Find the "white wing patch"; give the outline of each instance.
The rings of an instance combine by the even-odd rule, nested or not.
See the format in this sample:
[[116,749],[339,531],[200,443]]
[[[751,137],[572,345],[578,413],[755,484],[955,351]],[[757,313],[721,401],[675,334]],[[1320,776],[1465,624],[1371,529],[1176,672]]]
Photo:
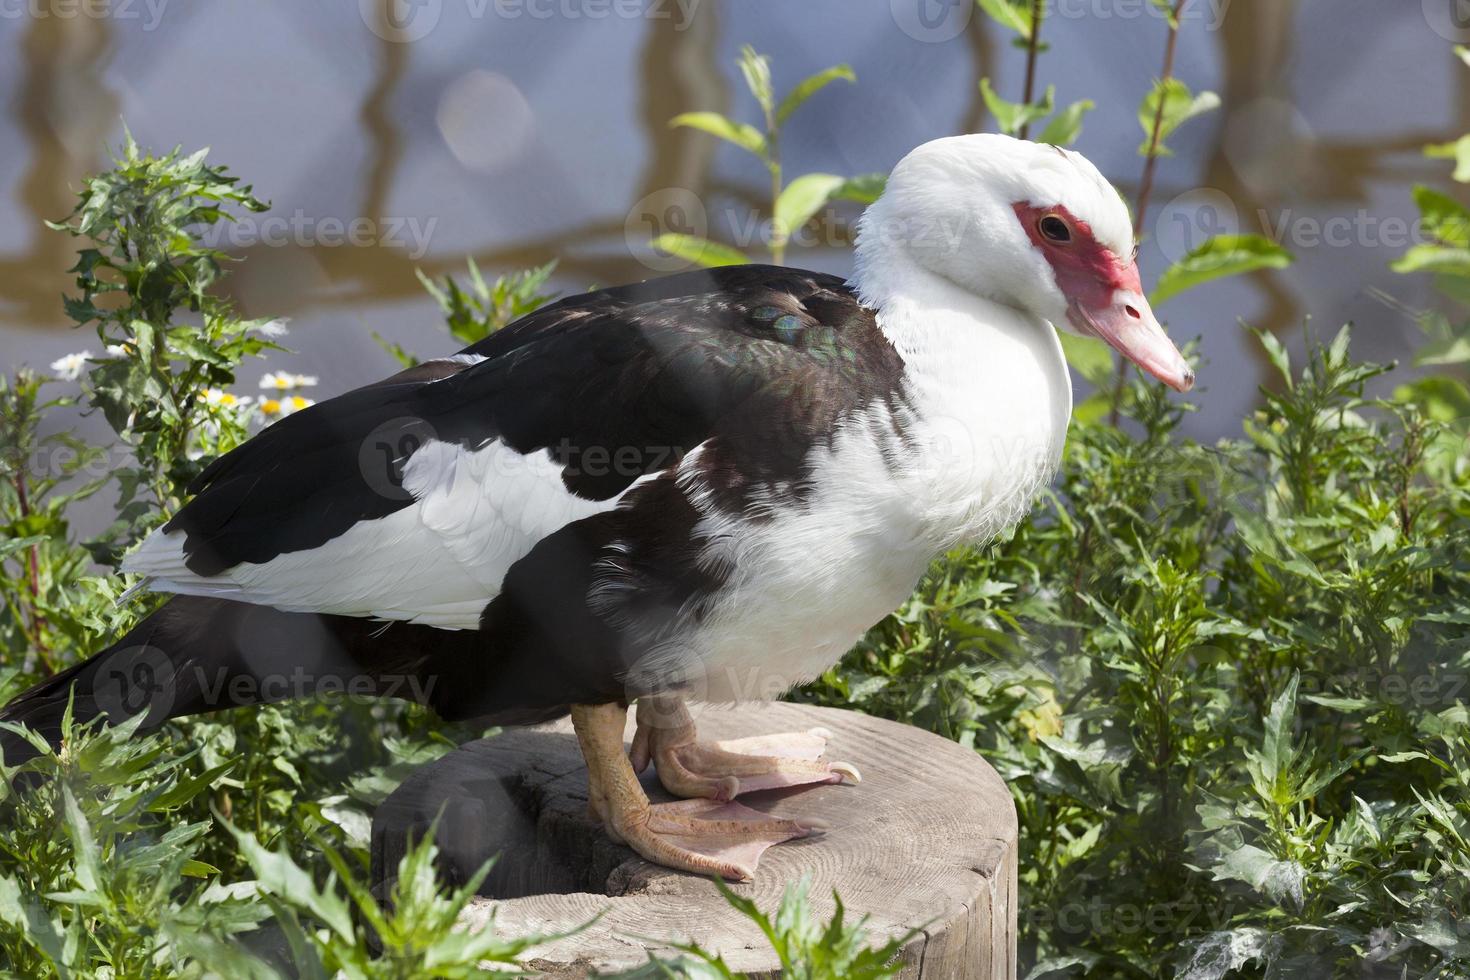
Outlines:
[[407,621],[449,629],[477,629],[482,610],[498,594],[507,571],[543,538],[570,523],[614,508],[621,496],[602,501],[584,499],[566,490],[561,469],[544,449],[525,456],[497,441],[473,451],[452,443],[430,441],[418,449],[405,466],[403,485],[415,502],[382,519],[360,522],[317,548],[283,554],[264,563],[241,563],[212,578],[195,575],[184,564],[184,533],[155,531],[123,563],[123,570],[144,574],[152,590],[234,599],[283,609]]

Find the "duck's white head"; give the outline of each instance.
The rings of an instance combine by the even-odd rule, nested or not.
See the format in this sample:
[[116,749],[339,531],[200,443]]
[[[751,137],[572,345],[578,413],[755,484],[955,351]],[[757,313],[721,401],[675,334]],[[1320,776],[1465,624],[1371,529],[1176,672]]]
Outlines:
[[856,280],[861,292],[882,277],[882,267],[892,263],[915,266],[965,290],[1034,315],[1061,329],[1102,339],[1155,378],[1181,391],[1191,388],[1195,376],[1154,316],[1140,284],[1129,212],[1117,192],[1088,160],[1076,152],[1001,135],[978,134],[937,139],[914,149],[895,166],[881,198],[866,211],[859,225]]

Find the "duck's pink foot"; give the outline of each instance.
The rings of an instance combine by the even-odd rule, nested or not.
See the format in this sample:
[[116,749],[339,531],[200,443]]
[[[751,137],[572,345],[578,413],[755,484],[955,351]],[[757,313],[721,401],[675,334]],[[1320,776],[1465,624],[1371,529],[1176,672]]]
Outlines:
[[571,706],[573,723],[588,766],[589,809],[613,839],[628,845],[649,861],[678,869],[736,880],[750,880],[763,852],[774,844],[822,832],[826,825],[815,819],[776,819],[736,803],[698,799],[651,805],[624,755],[622,737],[627,709],[617,704]]
[[735,802],[700,799],[689,799],[676,802],[648,805],[646,820],[640,825],[618,827],[613,832],[645,857],[660,864],[740,881],[751,880],[764,851],[776,844],[821,833],[826,829],[826,823],[810,818],[798,820],[773,818]]
[[743,793],[803,785],[862,781],[856,766],[822,758],[831,733],[823,729],[708,742],[699,741],[692,720],[682,700],[661,695],[638,700],[637,727],[630,755],[634,770],[642,772],[652,760],[663,787],[676,796],[728,801]]

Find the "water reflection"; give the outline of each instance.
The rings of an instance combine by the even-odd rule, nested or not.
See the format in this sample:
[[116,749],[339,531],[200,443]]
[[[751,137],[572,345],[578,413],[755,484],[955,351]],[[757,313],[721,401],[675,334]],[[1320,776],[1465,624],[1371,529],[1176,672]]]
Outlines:
[[[389,365],[367,336],[371,328],[426,354],[446,347],[414,269],[434,275],[461,270],[466,255],[499,272],[559,258],[558,284],[564,291],[651,275],[627,241],[634,203],[678,187],[707,204],[717,234],[726,216],[763,207],[767,192],[761,172],[704,135],[666,125],[678,111],[716,109],[749,119],[754,111],[733,71],[734,51],[747,40],[774,57],[779,87],[838,60],[854,63],[859,84],[823,95],[794,125],[786,150],[791,172],[880,170],[921,139],[988,126],[976,81],[984,73],[1013,94],[1019,83],[1019,55],[977,14],[954,39],[932,45],[899,30],[889,5],[822,0],[769,6],[690,3],[687,17],[504,17],[466,2],[437,4],[435,29],[410,44],[368,30],[355,1],[254,5],[182,4],[165,8],[154,31],[140,21],[27,16],[0,20],[0,71],[10,94],[1,132],[0,331],[12,361],[44,362],[80,344],[59,310],[73,245],[40,224],[67,213],[82,176],[101,167],[125,114],[140,140],[158,149],[207,143],[285,217],[303,216],[311,230],[231,248],[246,259],[227,286],[248,314],[292,316],[299,368],[322,369],[325,393],[378,377]],[[1419,146],[1470,129],[1465,72],[1413,5],[1308,0],[1236,7],[1216,31],[1186,23],[1178,71],[1195,87],[1219,90],[1226,111],[1180,131],[1154,191],[1155,228],[1183,193],[1204,187],[1228,200],[1240,230],[1300,232],[1301,219],[1413,217],[1407,189],[1417,180],[1445,184],[1443,163],[1423,160]],[[1342,247],[1301,246],[1296,267],[1202,290],[1159,311],[1186,336],[1201,333],[1210,361],[1197,435],[1234,431],[1265,366],[1234,325],[1238,316],[1282,334],[1295,333],[1309,311],[1329,330],[1341,319],[1360,318],[1365,353],[1399,355],[1414,336],[1407,316],[1374,303],[1366,286],[1382,287],[1414,307],[1430,303],[1424,283],[1387,272],[1395,251],[1357,227]],[[1081,145],[1129,196],[1138,182],[1136,102],[1158,64],[1164,33],[1157,22],[1074,16],[1050,22],[1041,78],[1058,83],[1059,99],[1097,98]],[[837,213],[830,242],[791,253],[790,262],[843,273],[850,259],[840,240],[854,210]],[[1155,275],[1179,243],[1164,232],[1146,239],[1141,260]],[[330,247],[323,243],[328,219],[347,227],[360,219],[372,233]],[[424,241],[386,232],[414,218]]]

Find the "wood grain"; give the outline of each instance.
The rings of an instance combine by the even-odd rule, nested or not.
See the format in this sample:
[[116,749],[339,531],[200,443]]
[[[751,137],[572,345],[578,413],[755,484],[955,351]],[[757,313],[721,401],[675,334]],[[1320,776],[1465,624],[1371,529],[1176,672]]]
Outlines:
[[[827,755],[855,763],[865,776],[862,785],[824,786],[747,795],[740,802],[772,815],[821,817],[832,826],[824,836],[783,844],[765,852],[755,882],[733,887],[771,912],[788,883],[810,875],[813,906],[823,919],[832,913],[835,888],[853,917],[867,915],[874,940],[923,928],[903,949],[904,976],[961,980],[1015,976],[1017,823],[1011,798],[1000,778],[976,753],[929,732],[848,711],[765,701],[731,708],[694,707],[702,736],[719,739],[824,726],[834,733]],[[422,835],[443,807],[437,835],[445,878],[459,882],[497,852],[501,855],[465,920],[476,928],[494,914],[498,929],[511,933],[566,931],[602,915],[592,928],[534,949],[530,964],[550,975],[572,977],[639,964],[672,939],[692,939],[723,954],[732,968],[759,977],[779,975],[777,959],[756,927],[730,909],[706,879],[652,865],[610,840],[586,816],[586,777],[569,723],[562,722],[468,744],[411,776],[378,810],[373,824],[373,876],[385,891],[410,836]],[[667,799],[650,770],[643,782],[654,800]]]

